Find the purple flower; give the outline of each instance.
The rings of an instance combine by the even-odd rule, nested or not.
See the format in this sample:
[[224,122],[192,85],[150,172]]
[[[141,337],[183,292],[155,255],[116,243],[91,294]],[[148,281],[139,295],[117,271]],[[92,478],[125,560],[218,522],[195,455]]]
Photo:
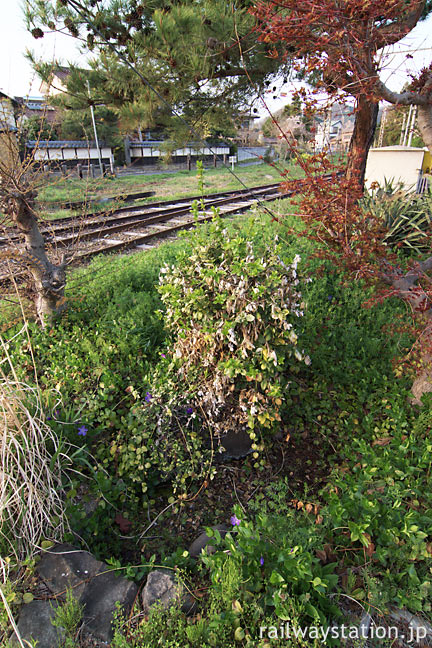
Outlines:
[[46,419],[47,420],[52,420],[52,417],[51,416],[47,416]]
[[230,521],[233,526],[239,526],[241,522],[242,521],[238,519],[235,514],[232,517],[231,515]]
[[166,358],[166,355],[163,353],[161,353],[161,357]]
[[260,558],[260,562],[259,560],[261,566],[265,565],[264,564],[264,559],[262,555]]
[[85,436],[88,431],[88,428],[85,426],[83,425],[78,428],[78,435]]
[[186,410],[186,414],[188,414],[188,415],[193,413],[193,411],[194,411],[192,407],[188,407]]
[[145,396],[145,400],[146,402],[150,402],[152,398],[152,395],[147,391]]

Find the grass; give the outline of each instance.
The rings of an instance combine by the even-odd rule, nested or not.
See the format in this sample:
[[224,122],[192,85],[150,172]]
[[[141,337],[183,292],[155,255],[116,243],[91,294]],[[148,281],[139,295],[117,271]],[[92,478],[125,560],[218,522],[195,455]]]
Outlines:
[[[0,486],[0,554],[5,557],[12,550],[16,557],[24,558],[33,552],[44,535],[60,538],[65,533],[63,491],[61,480],[63,465],[68,447],[63,447],[57,436],[45,421],[37,388],[28,386],[13,378],[14,369],[11,365],[12,375],[8,379],[2,371],[0,375],[0,424],[2,428],[0,442],[1,477]],[[3,351],[11,359],[3,345]]]
[[[39,199],[47,204],[62,201],[84,200],[86,196],[89,200],[118,195],[124,193],[137,193],[141,191],[154,191],[155,195],[142,202],[176,198],[197,194],[196,170],[182,170],[175,173],[165,173],[150,175],[141,175],[112,178],[81,180],[76,178],[51,180],[39,193]],[[248,187],[266,183],[277,182],[281,177],[278,170],[266,164],[257,166],[241,167],[235,167],[235,173],[242,181],[237,180],[227,168],[209,169],[205,171],[204,193],[228,191],[244,188],[242,182]],[[293,177],[298,177],[299,171],[293,166]]]
[[[281,238],[287,258],[301,254],[300,272],[313,278],[302,290],[308,309],[299,322],[298,337],[313,363],[290,376],[288,407],[282,413],[282,438],[265,452],[265,470],[256,469],[251,459],[218,468],[220,475],[189,502],[172,504],[152,528],[151,535],[141,539],[144,507],[152,520],[166,506],[172,494],[169,483],[151,490],[146,503],[141,502],[126,474],[119,480],[111,444],[120,430],[132,433],[129,413],[151,387],[168,344],[161,319],[155,312],[162,307],[156,288],[161,265],[175,262],[178,252],[189,244],[183,238],[138,255],[94,259],[87,267],[72,271],[67,288],[68,310],[53,330],[43,331],[30,323],[29,330],[38,378],[53,431],[95,453],[98,465],[87,471],[86,495],[98,505],[90,516],[75,495],[84,485],[78,478],[68,489],[68,516],[89,548],[106,561],[143,565],[126,573],[140,581],[157,559],[188,570],[199,599],[203,601],[201,615],[187,622],[176,609],[167,614],[156,612],[126,638],[118,630],[114,646],[156,646],[161,635],[169,646],[266,646],[256,640],[259,625],[272,625],[288,615],[311,624],[310,594],[320,608],[322,581],[329,588],[334,586],[333,572],[338,575],[337,596],[369,609],[383,611],[395,604],[430,615],[431,521],[430,431],[432,427],[431,402],[426,402],[421,415],[407,403],[411,376],[396,378],[392,363],[410,347],[410,336],[397,332],[397,322],[406,315],[404,304],[394,298],[367,310],[363,305],[371,291],[362,284],[336,274],[311,257],[311,242],[290,236],[289,228],[300,228],[294,202],[282,201],[270,205],[280,223],[257,211],[226,220],[228,229],[238,225],[248,238],[255,218],[261,225],[257,246]],[[190,561],[184,551],[201,526],[225,520],[239,504],[237,514],[245,526],[235,546],[224,545],[205,565]],[[9,347],[21,381],[30,383],[34,370],[28,346],[11,332]],[[133,522],[130,542],[120,538],[113,520],[118,512]],[[63,394],[58,408],[50,395],[55,388]],[[82,425],[88,429],[84,437],[77,434]],[[292,609],[283,606],[286,593]],[[300,572],[307,565],[313,576]],[[294,563],[290,551],[297,546]]]

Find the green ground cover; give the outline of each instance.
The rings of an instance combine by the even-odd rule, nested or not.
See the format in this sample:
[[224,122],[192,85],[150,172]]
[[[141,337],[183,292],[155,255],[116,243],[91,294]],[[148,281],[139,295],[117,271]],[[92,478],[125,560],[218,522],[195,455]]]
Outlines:
[[[287,263],[300,254],[299,275],[312,280],[301,286],[306,312],[295,325],[300,345],[311,358],[311,364],[288,364],[280,413],[280,429],[262,451],[230,466],[219,465],[204,489],[191,470],[187,481],[188,498],[179,500],[171,479],[163,479],[151,465],[141,467],[146,476],[146,492],[136,483],[135,472],[118,469],[157,441],[157,432],[146,438],[148,407],[158,386],[169,385],[185,407],[189,383],[173,386],[169,358],[174,340],[164,328],[163,305],[158,288],[161,267],[176,263],[183,253],[193,262],[193,239],[185,237],[141,255],[94,259],[88,267],[72,272],[67,289],[68,309],[56,326],[46,332],[29,323],[30,344],[11,329],[8,348],[19,379],[32,385],[36,371],[51,429],[76,446],[74,465],[86,478],[74,477],[67,483],[69,521],[88,548],[115,568],[128,566],[127,574],[138,581],[157,563],[176,568],[199,601],[199,613],[187,621],[175,606],[168,613],[155,610],[146,622],[130,627],[126,638],[120,620],[113,645],[117,648],[164,645],[178,648],[286,645],[286,641],[259,639],[259,626],[278,625],[288,618],[302,625],[323,624],[337,617],[339,602],[349,602],[352,613],[367,609],[384,614],[393,605],[429,614],[431,610],[432,528],[431,451],[430,430],[432,423],[430,399],[420,412],[407,403],[411,376],[395,377],[394,363],[413,343],[407,334],[398,333],[397,320],[406,315],[403,303],[391,299],[370,309],[363,307],[371,289],[335,274],[311,256],[310,242],[287,235],[290,227],[299,227],[294,206],[283,200],[271,208],[284,218],[278,223],[259,211],[226,221],[227,235],[250,241],[258,254],[279,237],[281,259]],[[194,562],[185,549],[203,526],[229,521],[233,514],[235,523],[225,540],[215,537],[216,553]],[[118,513],[131,524],[127,534],[134,540],[123,540],[114,520]],[[171,503],[151,532],[156,538],[140,537],[144,526]],[[90,516],[83,504],[91,500],[98,504]],[[299,639],[293,646],[323,645]],[[76,536],[66,536],[76,544]]]
[[[39,194],[39,199],[48,204],[53,202],[103,198],[109,196],[114,196],[124,193],[137,193],[143,191],[154,191],[155,195],[147,200],[169,199],[189,195],[197,195],[196,169],[190,171],[182,170],[175,173],[161,173],[150,175],[131,175],[114,178],[79,179],[75,177],[54,179],[43,187]],[[204,191],[209,193],[234,190],[243,188],[242,181],[247,187],[256,185],[277,182],[281,177],[278,170],[269,165],[243,166],[235,167],[235,176],[227,168],[210,169],[206,170]],[[293,164],[292,172],[294,177],[298,177],[299,172]]]

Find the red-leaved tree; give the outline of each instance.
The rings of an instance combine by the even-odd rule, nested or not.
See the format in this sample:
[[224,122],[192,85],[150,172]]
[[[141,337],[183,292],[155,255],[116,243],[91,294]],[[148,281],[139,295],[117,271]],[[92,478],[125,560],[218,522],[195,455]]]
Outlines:
[[[415,104],[419,109],[418,124],[424,141],[432,152],[432,65],[423,71],[406,92],[394,94],[380,79],[380,49],[401,40],[430,10],[430,3],[417,0],[384,0],[380,3],[367,0],[304,0],[301,4],[294,0],[261,0],[254,9],[260,20],[260,38],[269,43],[286,43],[287,56],[295,56],[297,69],[313,79],[315,93],[326,93],[330,100],[355,100],[355,126],[348,154],[347,166],[343,175],[322,153],[308,158],[297,156],[306,176],[302,184],[285,181],[285,188],[301,190],[299,213],[306,226],[304,234],[317,243],[317,254],[325,259],[331,259],[332,267],[344,277],[366,279],[377,287],[376,299],[397,295],[410,305],[412,316],[406,324],[406,328],[416,327],[421,370],[412,387],[416,403],[424,391],[432,391],[432,280],[429,275],[432,268],[431,251],[422,258],[413,259],[403,269],[394,250],[386,244],[386,230],[383,222],[375,213],[366,213],[361,204],[367,155],[374,135],[379,101],[384,99],[395,104]],[[308,110],[313,104],[313,97],[303,94]],[[330,180],[323,177],[323,171],[331,174]],[[427,243],[432,248],[430,235]]]
[[349,150],[347,170],[348,179],[363,185],[367,154],[372,142],[376,125],[379,101],[383,99],[395,104],[416,104],[419,109],[418,125],[425,143],[432,152],[432,66],[424,71],[409,91],[401,93],[392,92],[380,79],[380,50],[397,42],[413,29],[418,22],[432,11],[432,2],[423,0],[383,0],[379,2],[368,0],[304,0],[300,3],[296,0],[260,0],[253,10],[259,20],[260,40],[275,44],[274,57],[280,56],[280,43],[286,43],[286,57],[296,57],[298,69],[314,80],[315,89],[337,98],[354,98],[356,115],[354,130]]

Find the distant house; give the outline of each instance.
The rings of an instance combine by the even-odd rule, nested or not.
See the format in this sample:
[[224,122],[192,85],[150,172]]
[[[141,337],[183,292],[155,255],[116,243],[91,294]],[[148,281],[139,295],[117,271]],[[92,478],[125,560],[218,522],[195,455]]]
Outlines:
[[353,134],[355,117],[353,113],[354,107],[349,105],[335,104],[322,115],[317,115],[314,122],[315,134],[315,148],[319,151],[326,149],[336,152],[343,152],[347,150]]
[[249,112],[243,112],[238,115],[235,121],[238,130],[235,139],[236,142],[242,145],[247,145],[255,142],[258,140],[259,128],[256,124],[256,122],[260,117]]
[[[56,141],[42,140],[40,141],[30,141],[26,143],[26,147],[30,152],[34,152],[34,157],[35,161],[43,163],[54,168],[63,165],[70,167],[74,167],[79,163],[88,165],[91,164],[97,164],[99,160],[98,155],[98,150],[95,142],[89,141],[70,141],[62,140]],[[100,150],[102,162],[112,168],[114,161],[112,148],[100,142]]]
[[1,92],[0,93],[0,163],[10,165],[14,164],[18,162],[18,145],[16,136],[17,130],[17,122],[19,114],[19,104],[16,100]]
[[15,99],[10,97],[4,93],[0,91],[0,130],[3,131],[16,130],[17,126],[17,116],[20,106],[19,102]]
[[44,96],[51,96],[66,92],[67,92],[67,79],[70,73],[70,68],[62,66],[58,66],[52,70],[51,76],[48,83],[46,81],[42,81],[39,90]]
[[46,97],[15,97],[15,100],[21,105],[21,112],[25,119],[26,118],[37,117],[45,120],[51,124],[55,120],[57,112],[55,108],[47,103]]
[[[161,161],[164,155],[163,145],[167,143],[162,140],[134,140],[130,141],[126,141],[126,164],[132,163],[136,165],[154,165]],[[192,161],[197,159],[210,160],[214,160],[214,156],[222,158],[225,161],[230,152],[230,147],[226,144],[219,144],[209,147],[198,144],[190,143],[185,146],[174,150],[170,156],[174,164],[184,163],[188,160]]]

